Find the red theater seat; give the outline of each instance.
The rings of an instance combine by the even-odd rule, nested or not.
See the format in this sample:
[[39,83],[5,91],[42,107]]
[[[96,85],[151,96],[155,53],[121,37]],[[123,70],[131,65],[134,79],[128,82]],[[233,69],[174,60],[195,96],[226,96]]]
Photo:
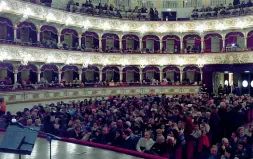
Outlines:
[[176,153],[175,157],[176,155],[176,159],[182,159],[182,149],[181,145],[178,149],[177,147]]
[[188,159],[194,159],[194,141],[190,140],[189,139],[187,146],[187,153]]

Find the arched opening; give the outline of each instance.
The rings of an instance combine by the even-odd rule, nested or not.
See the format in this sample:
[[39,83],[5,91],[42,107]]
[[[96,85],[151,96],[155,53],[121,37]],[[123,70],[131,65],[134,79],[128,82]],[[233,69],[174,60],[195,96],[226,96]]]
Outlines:
[[154,35],[147,35],[142,38],[143,48],[142,52],[145,53],[159,53],[160,47],[160,40],[158,36]]
[[102,51],[105,52],[110,52],[114,53],[115,52],[119,52],[119,39],[118,35],[110,33],[105,33],[107,34],[103,34],[102,39]]
[[98,34],[94,32],[90,32],[86,31],[86,32],[82,34],[82,40],[81,44],[82,42],[81,49],[83,51],[99,51],[99,39]]
[[28,45],[37,46],[37,41],[38,43],[37,36],[37,31],[36,27],[33,23],[24,21],[24,22],[19,23],[17,27],[17,42],[20,42],[22,46],[23,45]]
[[201,37],[199,35],[191,34],[192,35],[188,35],[184,36],[183,40],[184,46],[184,53],[200,53],[202,48],[201,47]]
[[47,48],[52,48],[56,49],[58,48],[57,44],[58,42],[58,38],[57,29],[54,27],[46,25],[43,25],[40,30],[40,38],[41,46]]

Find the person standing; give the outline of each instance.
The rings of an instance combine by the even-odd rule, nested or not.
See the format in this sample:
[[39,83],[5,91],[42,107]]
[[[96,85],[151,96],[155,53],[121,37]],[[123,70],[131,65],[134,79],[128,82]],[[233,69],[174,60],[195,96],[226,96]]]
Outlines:
[[6,102],[5,102],[3,97],[1,97],[0,100],[0,116],[5,114],[6,112]]

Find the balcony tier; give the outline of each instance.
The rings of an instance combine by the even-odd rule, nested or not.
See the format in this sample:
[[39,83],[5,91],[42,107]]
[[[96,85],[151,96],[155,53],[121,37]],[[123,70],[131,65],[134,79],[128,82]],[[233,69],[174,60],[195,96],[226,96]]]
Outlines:
[[[52,63],[60,63],[79,64],[83,64],[87,58],[90,60],[89,64],[104,65],[122,65],[123,63],[126,65],[139,65],[143,64],[148,65],[177,65],[181,64],[188,65],[196,65],[199,58],[205,59],[205,64],[234,64],[249,63],[253,63],[253,51],[233,52],[211,53],[182,54],[133,54],[111,53],[106,53],[84,52],[65,50],[49,49],[34,47],[21,46],[15,45],[1,44],[0,51],[1,54],[7,55],[7,57],[1,56],[2,60],[15,61],[21,61],[25,58],[29,58],[27,62],[38,62],[47,63],[49,60]],[[181,63],[177,63],[180,59]]]
[[[71,26],[83,28],[84,26],[84,22],[89,21],[91,25],[90,26],[92,29],[108,31],[143,32],[151,32],[155,33],[172,32],[178,33],[185,32],[196,32],[203,31],[208,32],[206,31],[222,30],[220,29],[227,30],[236,29],[249,28],[253,26],[253,16],[234,17],[221,19],[205,20],[189,21],[179,22],[149,21],[144,21],[140,23],[139,21],[124,20],[104,18],[84,15],[75,14],[47,7],[16,0],[9,0],[4,2],[6,2],[7,6],[1,10],[1,12],[24,16],[26,18],[30,18],[38,20],[43,21]],[[217,27],[221,25],[225,28]]]

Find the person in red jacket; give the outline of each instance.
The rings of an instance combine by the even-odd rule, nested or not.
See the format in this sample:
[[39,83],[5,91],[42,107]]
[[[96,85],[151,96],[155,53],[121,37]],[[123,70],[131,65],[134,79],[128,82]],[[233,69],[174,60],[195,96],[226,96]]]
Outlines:
[[4,102],[4,98],[0,98],[0,116],[4,114],[5,114],[6,110],[6,103]]

